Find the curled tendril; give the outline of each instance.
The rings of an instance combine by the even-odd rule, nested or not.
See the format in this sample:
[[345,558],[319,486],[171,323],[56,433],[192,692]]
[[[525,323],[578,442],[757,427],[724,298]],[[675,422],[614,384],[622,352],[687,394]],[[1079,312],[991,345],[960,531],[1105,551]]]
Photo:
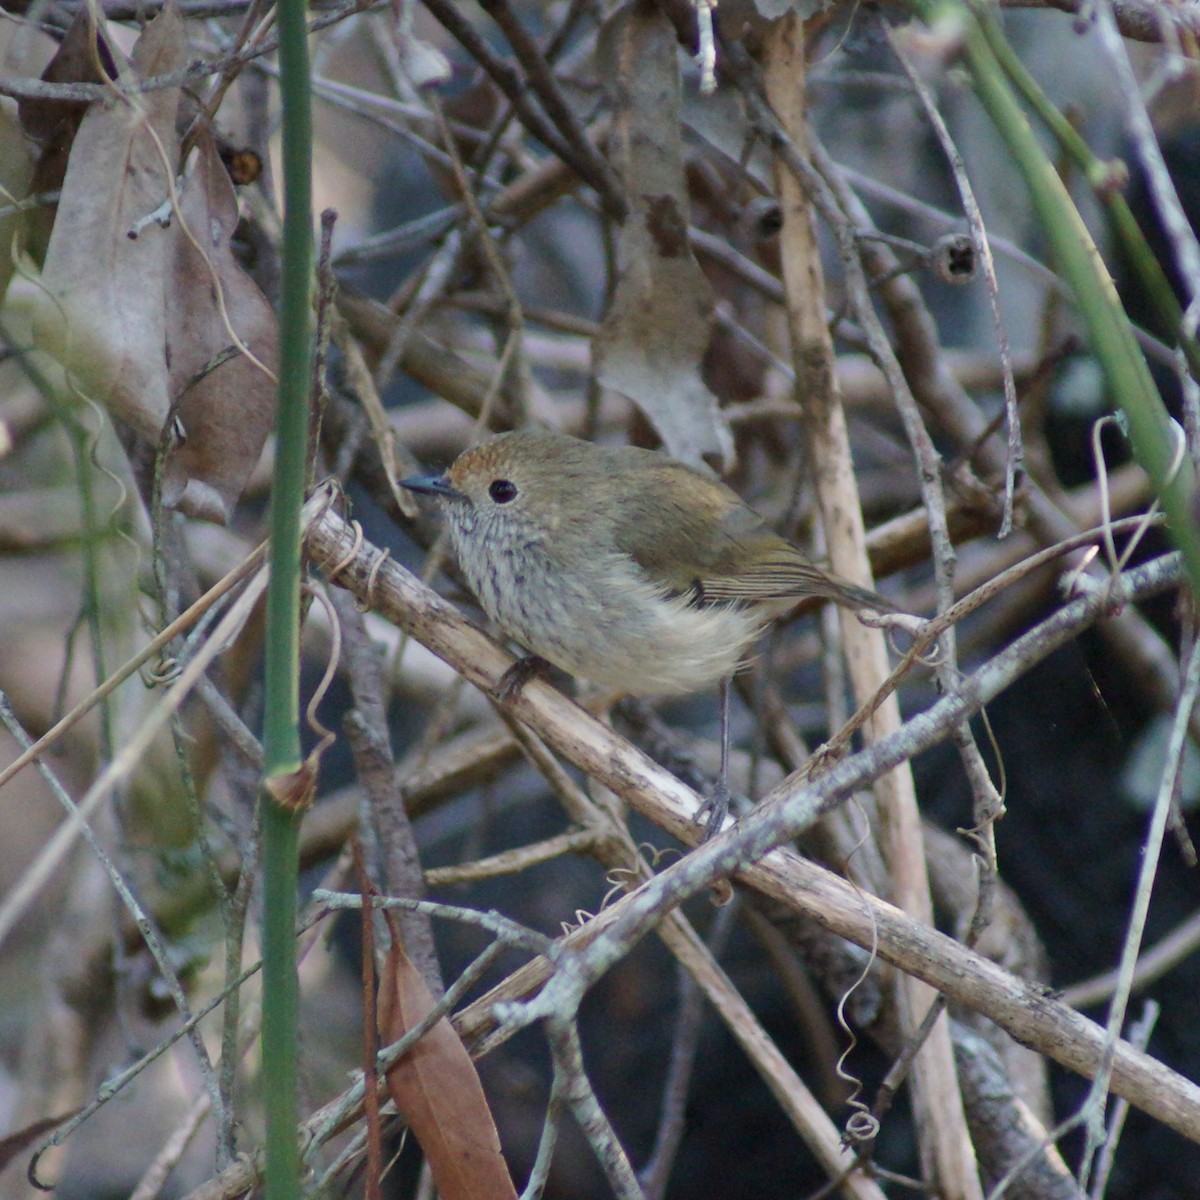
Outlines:
[[179,676],[182,670],[182,663],[173,656],[163,654],[158,657],[154,663],[145,665],[138,671],[143,683],[147,688],[160,687],[173,683]]
[[376,558],[370,570],[366,585],[364,598],[360,600],[356,595],[354,603],[359,612],[369,612],[374,606],[374,591],[378,574],[383,565],[390,556],[391,552],[389,548],[384,548]]
[[[845,1014],[846,1006],[853,995],[864,983],[877,959],[878,945],[878,930],[873,909],[863,896],[865,908],[870,918],[872,934],[870,954],[859,975],[841,995],[836,1008],[836,1020],[849,1041],[837,1061],[835,1069],[838,1077],[850,1086],[851,1093],[846,1103],[851,1110],[844,1127],[844,1140],[850,1147],[859,1148],[870,1142],[877,1136],[881,1124],[861,1097],[864,1086],[862,1079],[848,1070],[845,1064],[858,1045],[858,1040]],[[864,825],[858,841],[846,856],[846,866],[870,836],[870,825],[861,806],[854,800],[854,806]],[[861,889],[850,879],[851,884],[861,897]]]
[[341,657],[341,629],[329,598],[321,591],[306,583],[303,590],[324,607],[331,632],[331,649],[325,672],[320,682],[314,691],[306,707],[306,719],[310,728],[318,737],[318,742],[308,756],[310,761],[318,762],[325,751],[336,739],[336,735],[321,723],[317,716],[317,711],[335,677]]
[[351,520],[350,525],[354,535],[354,541],[348,552],[331,568],[324,564],[319,564],[328,581],[332,583],[336,582],[337,578],[355,559],[363,543],[365,536],[361,524],[356,520]]
[[594,919],[595,914],[583,909],[577,909],[574,914],[575,918],[574,924],[568,921],[564,921],[559,924],[564,936],[569,935],[576,930],[582,928],[589,922]]

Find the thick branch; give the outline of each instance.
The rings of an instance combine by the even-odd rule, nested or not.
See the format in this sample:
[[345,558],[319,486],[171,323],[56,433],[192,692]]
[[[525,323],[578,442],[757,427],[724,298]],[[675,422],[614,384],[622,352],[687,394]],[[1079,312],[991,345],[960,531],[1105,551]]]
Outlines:
[[[1025,1044],[1089,1078],[1100,1065],[1104,1033],[1094,1023],[1049,997],[1041,986],[1018,980],[996,965],[787,850],[774,849],[884,771],[946,738],[952,729],[1041,660],[1108,612],[1106,600],[1095,595],[1069,604],[1007,648],[966,681],[958,695],[948,696],[880,743],[835,765],[820,779],[803,787],[786,782],[758,809],[601,915],[606,928],[590,945],[595,946],[622,922],[653,924],[670,907],[728,873],[865,948],[877,943],[880,957],[944,992],[949,999],[981,1012]],[[326,512],[311,519],[307,535],[308,552],[344,585],[423,643],[480,688],[491,693],[513,659],[409,573],[364,540],[355,545],[354,531],[337,514]],[[695,793],[543,682],[532,681],[510,705],[511,711],[566,757],[678,838],[694,842],[700,832],[693,819],[700,803]],[[1200,1144],[1200,1087],[1122,1042],[1116,1054],[1113,1092]],[[1181,575],[1177,560],[1168,556],[1126,575],[1128,596],[1140,598],[1178,585]],[[490,1005],[477,1010],[489,1022]]]

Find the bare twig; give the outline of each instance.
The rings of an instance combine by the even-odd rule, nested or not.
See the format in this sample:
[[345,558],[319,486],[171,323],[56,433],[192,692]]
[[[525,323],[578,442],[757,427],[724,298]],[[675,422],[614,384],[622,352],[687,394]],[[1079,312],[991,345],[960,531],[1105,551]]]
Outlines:
[[[992,659],[951,695],[911,720],[887,740],[841,762],[808,787],[783,786],[760,808],[640,889],[636,909],[625,899],[588,924],[610,929],[618,914],[637,923],[662,910],[664,892],[674,904],[731,870],[795,908],[813,913],[828,927],[867,947],[877,936],[880,956],[927,980],[956,1001],[978,1009],[1022,1041],[1075,1070],[1093,1075],[1099,1064],[1103,1035],[1094,1025],[956,943],[912,921],[790,853],[779,850],[764,860],[765,847],[777,846],[888,767],[934,743],[1049,653],[1105,614],[1107,598],[1093,595],[1073,601]],[[532,681],[511,704],[513,712],[584,769],[684,840],[697,838],[694,816],[701,803],[696,795],[539,681]],[[512,660],[396,564],[386,561],[373,573],[380,553],[363,541],[339,578],[361,595],[374,574],[375,608],[399,623],[481,687],[493,690]],[[1114,1063],[1113,1090],[1188,1136],[1200,1140],[1200,1090],[1160,1065],[1119,1045]],[[321,560],[344,560],[357,539],[341,519],[328,511],[308,528],[308,549]],[[1128,596],[1139,597],[1180,584],[1179,562],[1171,556],[1132,570],[1125,579]],[[611,949],[611,942],[590,961],[587,973],[572,976],[581,983]],[[536,1008],[521,1016],[536,1020]]]
[[[45,762],[38,760],[37,769],[65,810],[68,820],[63,827],[77,829],[135,923],[184,1022],[192,1022],[191,1006],[162,934],[151,917],[139,902],[122,874],[88,823],[83,802],[76,805],[55,774]],[[205,1085],[208,1104],[221,1121],[225,1119],[225,1105],[207,1047],[194,1026],[190,1026],[188,1036],[195,1053]],[[0,721],[26,750],[33,743],[18,722],[6,696],[0,693]],[[10,923],[16,918],[3,911]]]
[[[940,610],[951,606],[954,555],[940,483],[940,461],[871,302],[849,223],[802,153],[808,137],[802,82],[805,57],[797,21],[779,23],[768,43],[763,103],[741,47],[727,46],[744,98],[776,155],[785,247],[791,230],[791,250],[783,259],[799,397],[804,399],[812,460],[835,569],[851,578],[862,578],[866,567],[865,535],[854,481],[844,415],[830,387],[832,348],[821,299],[819,262],[808,204],[820,213],[838,238],[855,314],[867,337],[873,356],[890,383],[915,456],[935,553]],[[926,1181],[966,1200],[982,1196],[955,1078],[948,1025],[923,1020],[934,1001],[931,991],[907,980],[898,991],[902,1029],[924,1050],[915,1056],[914,1105]],[[912,774],[906,765],[876,781],[883,850],[897,904],[921,920],[932,920],[932,910]],[[887,675],[886,651],[880,631],[865,629],[844,614],[842,624],[850,675],[859,704],[873,694]],[[884,738],[899,728],[899,708],[893,696],[876,708],[866,726],[872,741]],[[952,670],[952,637],[946,638],[947,671]]]
[[[355,706],[344,720],[359,778],[367,801],[366,828],[378,857],[374,872],[384,892],[411,898],[422,898],[424,890],[418,847],[403,801],[391,749],[386,712],[386,693],[380,656],[367,635],[363,616],[346,593],[333,587],[329,593],[343,631],[344,664]],[[444,991],[429,921],[419,915],[400,914],[405,949],[435,998]]]
[[[1103,1200],[1123,1127],[1128,1113],[1128,1102],[1119,1097],[1113,1104],[1105,1140],[1096,1162],[1095,1171],[1088,1200]],[[1159,1005],[1154,1000],[1147,1000],[1144,1005],[1142,1017],[1130,1030],[1128,1039],[1130,1044],[1144,1050],[1148,1044],[1161,1011]]]
[[[1169,972],[1200,948],[1200,912],[1187,919],[1148,950],[1139,958],[1132,979],[1132,989],[1137,992]],[[1062,994],[1063,1002],[1079,1009],[1090,1008],[1109,999],[1117,987],[1119,971],[1115,969],[1065,989]]]
[[528,131],[550,148],[561,161],[571,166],[581,178],[598,192],[607,210],[619,221],[625,212],[625,201],[610,172],[599,169],[594,153],[584,157],[570,140],[530,102],[520,74],[509,64],[491,50],[482,36],[448,0],[428,0],[427,6],[432,14],[461,45],[489,76],[514,107],[519,119]]
[[901,43],[889,27],[884,25],[889,44],[915,91],[948,161],[984,272],[1002,366],[1008,440],[1008,456],[1006,461],[1003,517],[998,536],[1004,538],[1012,531],[1015,478],[1022,465],[1021,427],[1017,409],[1017,399],[1009,340],[1000,305],[999,291],[990,241],[961,156],[929,90],[912,65]]
[[[1116,0],[1111,5],[1117,27],[1122,36],[1145,42],[1157,43],[1167,40],[1167,34],[1200,36],[1200,15],[1191,4],[1163,5],[1153,0]],[[1005,7],[1022,8],[1052,8],[1071,14],[1078,14],[1089,21],[1094,19],[1095,0],[1002,0]]]
[[1188,655],[1181,692],[1164,761],[1161,781],[1141,857],[1141,865],[1121,957],[1117,986],[1109,1008],[1104,1056],[1089,1093],[1080,1110],[1086,1117],[1088,1136],[1083,1165],[1080,1170],[1080,1183],[1086,1190],[1095,1154],[1105,1140],[1104,1111],[1113,1051],[1123,1027],[1162,847],[1192,711],[1200,694],[1200,639],[1193,639]]

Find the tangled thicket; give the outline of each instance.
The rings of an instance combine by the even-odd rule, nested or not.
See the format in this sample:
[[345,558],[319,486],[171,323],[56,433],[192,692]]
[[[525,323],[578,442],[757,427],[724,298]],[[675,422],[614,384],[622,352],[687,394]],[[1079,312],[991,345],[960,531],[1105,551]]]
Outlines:
[[[1197,797],[1190,733],[1200,671],[1187,581],[1193,568],[1200,250],[1188,224],[1196,185],[1196,8],[1119,0],[1001,15],[982,5],[523,0],[353,2],[311,7],[314,184],[319,206],[302,639],[316,797],[301,826],[301,1151],[310,1186],[336,1196],[418,1194],[423,1162],[444,1197],[532,1191],[577,1196],[898,1194],[906,1175],[947,1197],[1126,1195],[1194,1195],[1200,1111],[1189,808]],[[7,1126],[0,1193],[26,1195],[26,1168],[70,1197],[247,1194],[263,1173],[257,982],[263,715],[261,598],[279,342],[278,97],[274,6],[254,0],[182,0],[177,4],[6,3],[0,117],[0,335],[0,692],[7,764],[47,733],[33,766],[0,772],[0,1111]],[[655,447],[717,471],[790,539],[932,622],[911,644],[811,607],[778,624],[737,679],[733,784],[757,807],[710,844],[692,819],[718,758],[715,697],[584,714],[561,679],[495,702],[508,657],[409,571],[480,619],[439,539],[438,519],[396,486],[492,431],[530,424]],[[394,1071],[371,1058],[432,1011],[444,1019]],[[1109,976],[1135,931],[1145,944],[1133,984]],[[361,921],[355,894],[410,901]],[[1141,1049],[1103,1037],[1109,1013]],[[1084,1097],[1097,1073],[1120,1101]]]

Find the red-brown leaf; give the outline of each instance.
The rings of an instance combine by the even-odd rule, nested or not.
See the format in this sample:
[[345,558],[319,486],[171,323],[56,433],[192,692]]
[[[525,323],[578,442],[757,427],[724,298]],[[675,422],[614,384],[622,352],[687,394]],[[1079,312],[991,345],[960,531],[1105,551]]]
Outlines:
[[[173,447],[166,461],[163,498],[166,506],[224,524],[258,461],[274,419],[277,368],[278,334],[276,317],[264,295],[236,261],[230,245],[238,219],[237,197],[212,135],[204,133],[197,142],[195,163],[184,184],[180,205],[183,220],[173,227],[174,251],[166,297],[169,390],[186,439]],[[235,344],[231,330],[257,361],[246,356]],[[186,236],[183,222],[199,245]],[[224,311],[218,301],[218,283]]]
[[[52,193],[62,189],[72,145],[88,108],[86,101],[23,97],[18,102],[18,115],[25,132],[42,147],[29,186],[32,193]],[[108,46],[102,37],[93,36],[94,29],[86,6],[80,6],[57,50],[42,74],[42,80],[53,83],[99,83],[108,78],[115,78],[117,73]],[[40,206],[28,215],[26,246],[37,261],[43,261],[53,224],[56,205]]]
[[[447,1019],[443,1018],[420,1040],[416,1047],[387,1073],[390,1094],[426,1155],[441,1200],[515,1200],[516,1193],[501,1153],[498,1135],[477,1073],[467,1051]],[[397,922],[391,920],[392,944],[380,989],[379,1020],[382,1041],[392,1043],[419,1022],[433,1006],[433,998],[401,946]]]
[[[100,83],[106,79],[98,68],[102,63],[110,78],[116,78],[116,71],[109,49],[102,38],[93,37],[93,28],[86,6],[81,6],[64,35],[55,53],[40,76],[43,81],[54,83]],[[18,101],[18,113],[22,126],[30,137],[44,146],[68,138],[63,148],[65,155],[88,107],[87,102],[40,97],[21,97]]]

